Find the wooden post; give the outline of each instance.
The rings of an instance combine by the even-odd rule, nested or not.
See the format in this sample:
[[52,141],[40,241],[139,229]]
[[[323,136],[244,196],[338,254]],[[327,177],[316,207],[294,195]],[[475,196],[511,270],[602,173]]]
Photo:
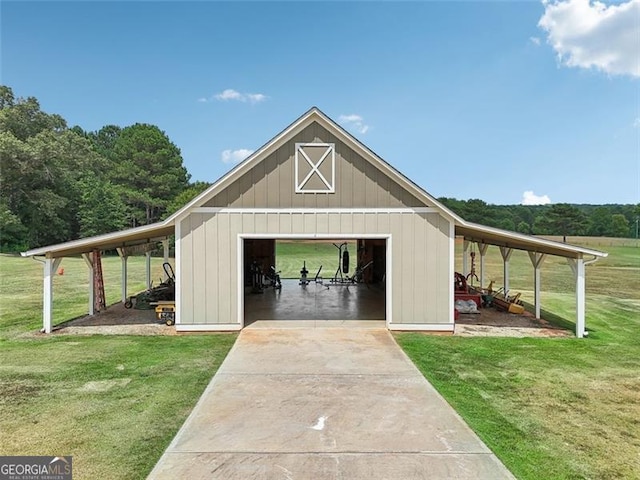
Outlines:
[[83,253],[82,256],[89,269],[89,298],[88,315],[94,315],[95,313],[94,305],[95,303],[94,275],[94,270],[93,257],[91,253]]

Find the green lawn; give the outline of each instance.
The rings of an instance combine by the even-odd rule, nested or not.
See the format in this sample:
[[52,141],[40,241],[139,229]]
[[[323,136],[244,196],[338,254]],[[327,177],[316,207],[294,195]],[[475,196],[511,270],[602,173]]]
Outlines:
[[[484,338],[444,337],[407,333],[396,334],[397,340],[427,378],[519,479],[640,479],[640,248],[610,244],[599,246],[610,253],[609,257],[587,268],[587,327],[591,335],[585,339]],[[575,313],[572,272],[565,262],[550,256],[545,263],[542,275],[544,308],[565,319],[563,323],[572,324]],[[517,251],[511,258],[511,282],[514,289],[531,298],[532,268],[527,255]],[[491,248],[486,262],[498,285],[502,282],[502,264],[498,253]]]
[[[42,265],[33,260],[0,255],[0,452],[4,455],[73,455],[74,479],[140,479],[147,475],[179,428],[231,347],[237,336],[228,334],[175,336],[48,336],[36,334],[41,325],[42,297]],[[88,270],[82,259],[63,259],[64,274],[54,277],[54,324],[86,313]],[[107,300],[111,303],[120,299],[120,260],[111,256],[103,261]],[[144,289],[144,258],[134,257],[129,260],[130,293]],[[153,259],[153,278],[157,281],[161,275],[161,259]]]
[[[306,261],[306,267],[309,272],[308,276],[314,278],[321,265],[322,269],[320,276],[327,279],[334,276],[338,267],[338,255],[339,251],[332,243],[339,244],[343,242],[336,240],[335,242],[327,241],[276,241],[276,267],[281,273],[281,278],[300,278],[300,271],[303,266],[303,262]],[[356,243],[352,241],[348,241],[348,250],[350,254],[350,258],[351,274],[356,264]]]
[[[403,333],[395,337],[419,368],[519,479],[607,479],[640,478],[640,354],[640,249],[606,240],[609,257],[587,268],[587,339],[462,338]],[[0,255],[0,431],[0,452],[7,454],[74,455],[75,478],[143,479],[165,449],[233,343],[236,335],[142,336],[45,336],[34,333],[41,327],[42,265],[32,260]],[[54,325],[87,312],[87,268],[81,259],[65,259],[61,265],[65,272],[54,277]],[[572,272],[565,262],[550,256],[544,263],[542,278],[542,305],[568,325],[573,324],[574,302]],[[278,243],[277,266],[284,276],[298,277],[304,259],[312,277],[321,263],[325,279],[337,269],[337,249],[330,244]],[[527,255],[516,251],[511,258],[511,288],[531,300],[533,271]],[[104,258],[106,292],[109,302],[119,301],[120,259]],[[144,288],[144,259],[131,257],[129,265],[130,294]],[[502,283],[502,263],[496,248],[490,247],[487,259],[487,277]],[[154,258],[153,277],[157,282],[161,275],[161,260]]]

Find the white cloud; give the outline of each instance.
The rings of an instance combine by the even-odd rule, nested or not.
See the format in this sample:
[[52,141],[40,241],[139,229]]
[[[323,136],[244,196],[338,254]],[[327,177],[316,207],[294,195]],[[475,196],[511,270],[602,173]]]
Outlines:
[[537,46],[539,46],[541,43],[540,38],[532,36],[530,38],[529,36],[529,41],[533,44]]
[[227,89],[222,92],[215,95],[214,97],[219,100],[225,100],[223,101],[232,100],[241,100],[245,97],[239,92],[233,89]]
[[225,90],[213,96],[212,99],[222,101],[226,101],[233,100],[243,102],[248,102],[253,104],[258,103],[264,101],[268,98],[266,95],[259,93],[242,93],[237,91],[233,89],[225,89]]
[[636,117],[631,125],[635,128],[640,128],[640,117]]
[[267,99],[267,96],[263,94],[256,94],[246,93],[245,96],[249,102],[253,103],[257,103],[263,101]]
[[348,127],[355,129],[358,133],[365,134],[369,129],[369,125],[366,125],[362,116],[355,114],[351,114],[347,115],[339,115],[339,122],[343,124]]
[[547,41],[555,50],[561,63],[571,67],[594,68],[613,75],[629,75],[640,78],[640,20],[640,0],[631,0],[614,5],[607,5],[598,1],[582,0],[543,0],[545,11],[538,24],[547,34]]
[[245,149],[240,149],[234,150],[228,149],[221,152],[221,161],[224,163],[238,163],[245,159],[254,152],[253,150]]
[[521,204],[524,205],[545,205],[551,203],[551,201],[548,195],[544,195],[540,196],[536,195],[533,191],[524,191],[523,196]]

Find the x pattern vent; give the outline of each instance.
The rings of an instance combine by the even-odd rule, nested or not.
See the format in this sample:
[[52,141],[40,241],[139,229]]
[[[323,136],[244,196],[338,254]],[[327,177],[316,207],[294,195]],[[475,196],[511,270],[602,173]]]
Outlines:
[[335,145],[322,143],[297,143],[295,150],[295,193],[335,193]]

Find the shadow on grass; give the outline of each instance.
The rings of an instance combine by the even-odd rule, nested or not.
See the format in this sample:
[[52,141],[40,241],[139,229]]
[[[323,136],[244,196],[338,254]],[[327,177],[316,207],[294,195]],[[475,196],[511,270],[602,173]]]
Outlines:
[[[548,310],[541,309],[541,317],[548,322],[553,325],[557,327],[572,331],[575,331],[575,323]],[[523,302],[523,305],[527,311],[535,315],[535,306],[527,302]]]

